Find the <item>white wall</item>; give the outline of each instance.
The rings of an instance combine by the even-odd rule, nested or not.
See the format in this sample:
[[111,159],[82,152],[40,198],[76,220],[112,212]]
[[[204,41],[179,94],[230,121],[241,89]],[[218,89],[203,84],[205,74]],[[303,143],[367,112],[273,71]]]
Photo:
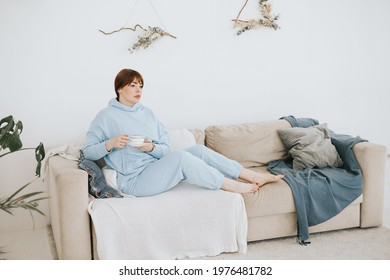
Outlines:
[[[329,1],[289,0],[271,1],[275,12],[280,14],[281,29],[276,31],[266,28],[249,31],[240,36],[236,36],[231,24],[245,0],[200,0],[196,1],[172,0],[152,0],[156,13],[147,0],[140,0],[130,16],[135,0],[98,1],[0,0],[0,118],[10,114],[24,123],[22,138],[25,146],[35,147],[41,140],[48,149],[72,141],[87,129],[92,118],[114,96],[113,79],[121,68],[133,68],[139,70],[146,79],[142,103],[151,107],[168,128],[204,128],[210,124],[222,124],[273,120],[285,115],[316,118],[337,132],[360,136],[390,148],[389,109],[390,77],[390,2],[386,0],[367,1],[359,0]],[[136,41],[137,33],[125,31],[108,36],[101,34],[98,30],[112,31],[126,24],[131,27],[136,24],[165,26],[177,39],[163,38],[147,49],[130,54],[127,49]],[[19,167],[6,172],[0,168],[0,195],[11,193],[16,177],[33,177],[34,161],[23,160]],[[257,0],[252,0],[241,15],[243,19],[258,17]],[[6,165],[2,157],[0,167]]]

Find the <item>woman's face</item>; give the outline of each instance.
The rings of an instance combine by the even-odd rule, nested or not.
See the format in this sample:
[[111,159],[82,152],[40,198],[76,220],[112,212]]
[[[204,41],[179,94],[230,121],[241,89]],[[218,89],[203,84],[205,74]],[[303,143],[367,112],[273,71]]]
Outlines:
[[118,90],[119,96],[119,102],[131,107],[140,101],[142,95],[142,91],[143,85],[140,81],[136,80]]

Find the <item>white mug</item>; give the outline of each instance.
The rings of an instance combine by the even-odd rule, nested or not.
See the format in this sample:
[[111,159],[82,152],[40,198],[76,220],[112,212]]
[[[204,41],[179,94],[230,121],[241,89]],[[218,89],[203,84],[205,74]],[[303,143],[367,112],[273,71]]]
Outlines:
[[142,146],[144,144],[145,138],[144,136],[134,135],[135,136],[130,136],[129,139],[129,145],[134,146]]

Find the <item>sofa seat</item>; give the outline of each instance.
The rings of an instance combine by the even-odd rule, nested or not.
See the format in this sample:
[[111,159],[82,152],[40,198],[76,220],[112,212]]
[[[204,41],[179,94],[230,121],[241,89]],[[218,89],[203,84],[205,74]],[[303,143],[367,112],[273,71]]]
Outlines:
[[[283,180],[279,180],[279,181],[267,184],[261,187],[258,192],[252,193],[242,194],[246,205],[247,212],[247,216],[250,217],[265,216],[277,214],[281,214],[295,212],[295,207],[291,189],[287,183]],[[266,167],[256,167],[250,169],[260,173],[270,173],[266,169]]]
[[129,259],[173,259],[192,258],[204,256],[214,256],[223,252],[237,252],[245,253],[247,248],[246,238],[247,234],[247,218],[243,198],[237,193],[226,192],[221,190],[217,191],[198,187],[185,182],[181,182],[171,190],[154,196],[144,197],[134,197],[95,199],[90,203],[89,212],[91,216],[95,233],[97,248],[94,258],[122,260]]
[[[254,193],[242,194],[246,208],[248,220],[248,241],[259,240],[259,235],[262,235],[262,239],[268,239],[295,235],[297,232],[295,206],[291,189],[287,183],[283,180],[276,181],[278,182],[269,183],[260,188],[258,192]],[[320,232],[326,230],[333,230],[345,228],[358,227],[360,224],[360,217],[359,213],[360,205],[363,201],[363,195],[361,195],[338,215],[327,221],[318,225],[309,228],[310,233]],[[250,169],[260,173],[269,173],[266,167],[252,167]]]
[[[247,212],[247,216],[250,217],[265,216],[269,215],[278,214],[291,213],[296,211],[293,197],[291,189],[287,183],[283,180],[279,180],[279,181],[267,184],[260,188],[258,192],[252,193],[242,194],[246,205]],[[266,167],[256,167],[250,169],[260,173],[269,173],[266,169]],[[351,204],[358,204],[362,203],[363,199],[363,195],[361,195]]]

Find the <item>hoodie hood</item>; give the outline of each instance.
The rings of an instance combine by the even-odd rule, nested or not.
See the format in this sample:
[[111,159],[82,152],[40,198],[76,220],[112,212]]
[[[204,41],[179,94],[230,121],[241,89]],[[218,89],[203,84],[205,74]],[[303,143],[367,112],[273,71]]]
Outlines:
[[107,104],[111,107],[114,107],[123,111],[133,112],[139,110],[143,108],[143,105],[141,103],[137,103],[135,104],[131,107],[128,106],[123,104],[116,100],[116,98],[112,98],[109,102],[109,104]]

